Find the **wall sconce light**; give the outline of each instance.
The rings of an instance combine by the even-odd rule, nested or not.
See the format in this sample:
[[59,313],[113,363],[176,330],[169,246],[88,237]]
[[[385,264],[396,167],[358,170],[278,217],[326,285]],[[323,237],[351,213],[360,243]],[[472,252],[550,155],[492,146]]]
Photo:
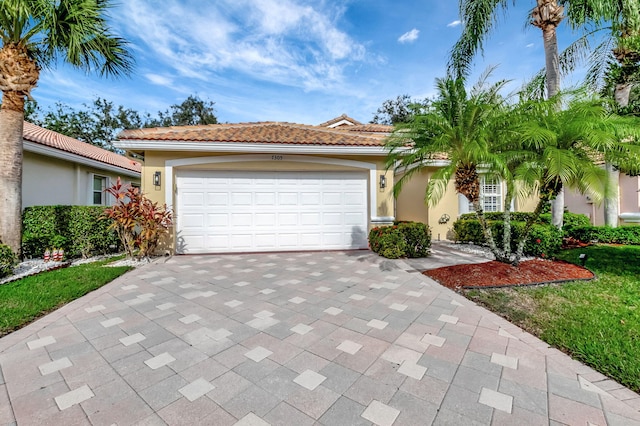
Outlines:
[[379,184],[380,189],[385,189],[386,187],[386,177],[384,175],[380,175]]
[[153,176],[153,185],[156,186],[160,186],[161,184],[161,173],[160,171],[156,171]]

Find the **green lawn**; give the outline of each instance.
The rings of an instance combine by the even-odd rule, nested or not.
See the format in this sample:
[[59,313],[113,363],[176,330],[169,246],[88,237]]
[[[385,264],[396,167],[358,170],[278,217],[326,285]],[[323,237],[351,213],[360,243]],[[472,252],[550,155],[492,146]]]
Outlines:
[[562,251],[558,257],[569,262],[578,263],[578,254],[588,253],[587,267],[597,275],[597,280],[539,287],[473,291],[466,292],[467,297],[506,317],[516,324],[532,332],[551,345],[564,351],[581,361],[635,391],[640,391],[640,311],[640,246],[595,246],[585,248]]
[[7,334],[60,307],[102,286],[130,270],[129,266],[117,267],[108,267],[102,266],[114,260],[110,259],[104,261],[89,263],[42,273],[34,276],[27,277],[11,283],[0,285],[0,336]]

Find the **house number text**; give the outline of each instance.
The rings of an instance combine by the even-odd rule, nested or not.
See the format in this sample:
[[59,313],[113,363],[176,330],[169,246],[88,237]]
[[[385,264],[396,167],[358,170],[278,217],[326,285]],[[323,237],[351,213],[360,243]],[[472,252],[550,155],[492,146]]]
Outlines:
[[271,159],[275,161],[282,161],[284,158],[284,156],[282,155],[272,155]]

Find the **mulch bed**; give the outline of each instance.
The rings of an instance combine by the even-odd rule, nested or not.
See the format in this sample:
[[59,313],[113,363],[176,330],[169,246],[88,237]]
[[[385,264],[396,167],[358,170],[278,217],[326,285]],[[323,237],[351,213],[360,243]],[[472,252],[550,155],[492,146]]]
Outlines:
[[587,280],[595,278],[591,271],[577,265],[561,261],[535,259],[521,262],[519,266],[515,267],[501,262],[493,261],[475,264],[456,265],[425,271],[423,273],[443,285],[454,290],[473,288],[485,288],[533,285],[578,280]]

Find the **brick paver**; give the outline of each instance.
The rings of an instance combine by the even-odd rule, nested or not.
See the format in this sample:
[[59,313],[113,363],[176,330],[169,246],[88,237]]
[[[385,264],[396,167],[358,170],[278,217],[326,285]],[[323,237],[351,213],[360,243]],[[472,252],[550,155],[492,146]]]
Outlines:
[[[193,256],[162,259],[131,272],[104,287],[15,332],[0,339],[0,424],[202,424],[239,425],[297,424],[301,425],[522,424],[640,424],[640,396],[552,348],[524,331],[414,271],[427,263],[443,265],[457,262],[456,254],[435,244],[433,256],[425,260],[388,261],[367,251]],[[461,261],[483,261],[464,253]]]

